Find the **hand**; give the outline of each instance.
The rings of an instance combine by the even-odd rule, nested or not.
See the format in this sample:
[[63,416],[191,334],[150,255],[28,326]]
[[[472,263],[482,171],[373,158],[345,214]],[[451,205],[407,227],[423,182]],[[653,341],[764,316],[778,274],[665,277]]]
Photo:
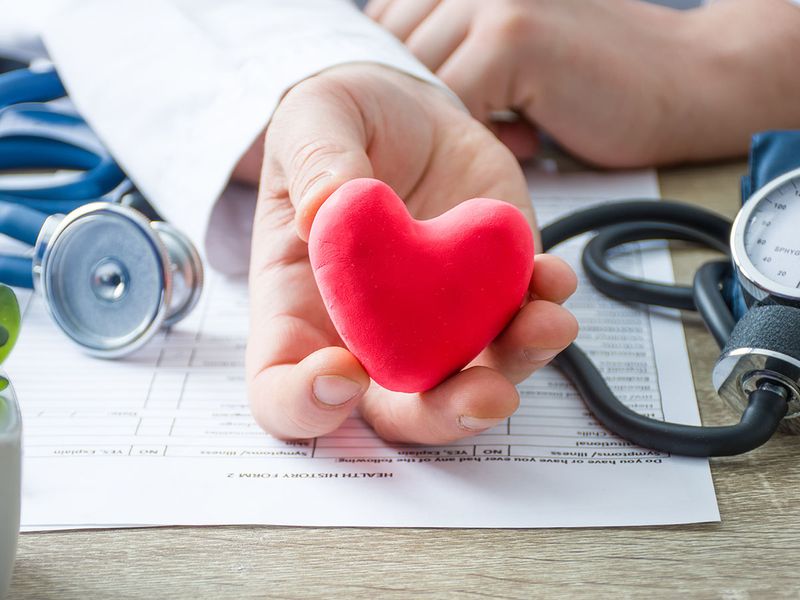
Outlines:
[[416,219],[437,216],[462,201],[479,195],[514,202],[536,227],[523,175],[512,155],[482,126],[461,110],[443,91],[404,74],[376,65],[347,65],[328,70],[295,86],[282,100],[267,131],[260,191],[254,224],[250,279],[251,319],[247,356],[247,377],[252,410],[257,422],[268,432],[281,438],[309,438],[334,431],[358,405],[363,416],[382,437],[395,441],[445,443],[493,426],[515,412],[519,399],[514,385],[542,366],[576,337],[577,325],[573,316],[559,305],[575,290],[576,277],[567,264],[552,256],[539,255],[530,287],[530,299],[511,323],[473,363],[432,390],[419,394],[392,393],[375,384],[340,340],[324,308],[312,274],[306,242],[316,210],[340,184],[357,177],[375,177],[388,183],[405,201]]
[[[498,136],[521,157],[531,154],[532,123],[546,131],[575,155],[600,166],[631,167],[745,154],[751,134],[762,129],[800,126],[800,81],[796,76],[796,57],[800,51],[800,10],[784,0],[734,0],[714,4],[701,10],[677,11],[633,0],[371,0],[366,12],[404,41],[412,52],[460,96],[475,117],[487,124],[493,111],[513,109],[525,120],[496,126]],[[770,23],[769,29],[753,23]]]

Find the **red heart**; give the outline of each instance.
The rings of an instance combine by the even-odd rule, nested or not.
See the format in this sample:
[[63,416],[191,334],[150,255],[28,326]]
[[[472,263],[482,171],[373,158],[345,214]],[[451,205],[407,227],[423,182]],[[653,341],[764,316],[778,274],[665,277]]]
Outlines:
[[534,249],[531,228],[521,211],[506,202],[481,198],[465,201],[442,215],[426,221],[413,220],[402,201],[386,183],[371,179],[356,179],[344,184],[325,201],[314,219],[309,240],[309,253],[314,275],[330,317],[343,341],[377,383],[393,391],[418,392],[430,389],[470,362],[497,336],[519,310],[532,274]]

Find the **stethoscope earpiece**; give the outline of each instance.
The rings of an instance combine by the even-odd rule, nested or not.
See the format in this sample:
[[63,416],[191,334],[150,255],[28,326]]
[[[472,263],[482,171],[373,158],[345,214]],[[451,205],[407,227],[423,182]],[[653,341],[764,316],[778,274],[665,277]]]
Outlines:
[[186,316],[199,300],[203,281],[203,268],[197,252],[187,238],[166,223],[152,222],[132,208],[104,202],[86,204],[66,215],[52,215],[45,223],[36,242],[33,264],[34,285],[41,292],[50,315],[67,336],[93,356],[113,358],[129,354],[151,339],[162,326],[174,324]]

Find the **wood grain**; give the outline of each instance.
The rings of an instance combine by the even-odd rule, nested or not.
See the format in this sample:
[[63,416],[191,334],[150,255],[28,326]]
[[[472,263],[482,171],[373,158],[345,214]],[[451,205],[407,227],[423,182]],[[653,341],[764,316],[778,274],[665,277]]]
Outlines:
[[[430,530],[251,527],[177,528],[32,534],[22,535],[11,595],[13,599],[168,598],[532,598],[671,598],[680,597],[732,599],[800,597],[800,575],[796,569],[800,515],[792,511],[800,504],[800,463],[792,458],[800,440],[780,434],[766,446],[746,456],[711,461],[723,520],[722,524],[614,529],[510,530]],[[663,196],[699,202],[732,216],[738,204],[738,177],[744,169],[743,163],[669,170],[661,174]],[[695,319],[687,319],[686,330],[704,423],[723,424],[735,418],[715,396],[709,382],[710,369],[716,357],[716,346]],[[695,251],[676,251],[674,260],[680,277],[685,280],[700,254]]]

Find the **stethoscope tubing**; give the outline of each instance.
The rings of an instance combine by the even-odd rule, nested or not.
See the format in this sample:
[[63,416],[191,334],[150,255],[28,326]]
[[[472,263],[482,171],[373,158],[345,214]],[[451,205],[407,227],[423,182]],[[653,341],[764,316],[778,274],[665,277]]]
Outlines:
[[[10,185],[0,185],[0,194],[9,197],[17,197],[27,204],[29,200],[52,202],[63,201],[73,201],[83,204],[101,197],[120,184],[125,178],[124,173],[110,156],[99,156],[86,149],[57,140],[40,137],[16,135],[12,137],[5,137],[0,129],[0,170],[52,170],[61,169],[80,170],[81,172],[63,183],[49,184],[35,183],[17,187]],[[57,209],[50,212],[63,212]]]
[[0,201],[0,233],[4,234],[19,241],[31,246],[35,245],[38,236],[45,222],[49,215],[41,211],[22,205]]
[[[545,251],[577,235],[593,231],[599,232],[584,249],[582,263],[589,279],[601,292],[617,300],[690,310],[698,310],[718,343],[724,344],[730,335],[735,321],[723,295],[726,278],[730,276],[730,263],[712,262],[699,269],[692,287],[658,283],[631,278],[612,269],[607,262],[606,252],[621,244],[656,239],[675,239],[693,242],[729,254],[730,221],[705,209],[675,201],[632,200],[591,207],[571,214],[543,228],[542,237]],[[788,405],[780,390],[761,387],[752,392],[739,424],[719,427],[694,426],[662,421],[636,413],[617,398],[598,369],[578,345],[573,343],[554,359],[554,364],[573,382],[587,406],[598,421],[610,431],[638,445],[674,454],[703,457],[740,454],[758,447],[770,438],[787,412]]]
[[[0,184],[0,195],[21,197],[24,201],[35,200],[41,209],[50,212],[64,212],[65,206],[46,208],[40,201],[76,201],[68,209],[73,209],[78,205],[97,200],[122,183],[127,177],[105,149],[85,122],[68,108],[41,104],[24,103],[0,109],[0,170],[51,170],[65,169],[77,171],[65,181],[48,178],[27,182],[22,186],[11,183]],[[12,74],[0,75],[0,89],[4,78]]]
[[41,69],[19,69],[11,71],[0,76],[0,108],[25,102],[46,102],[66,96],[66,91],[56,71],[51,67],[45,67]]
[[[35,245],[40,231],[49,216],[48,214],[20,204],[4,202],[0,201],[0,233],[31,246]],[[31,258],[23,256],[0,254],[0,281],[15,287],[33,288],[33,262]]]
[[[70,110],[40,103],[63,97],[67,93],[54,69],[21,69],[0,75],[0,171],[78,170],[65,180],[50,181],[46,179],[18,184],[13,181],[0,185],[0,232],[30,246],[34,245],[47,217],[52,214],[67,214],[90,202],[108,199],[128,181],[124,173],[96,138],[84,121]],[[0,281],[16,287],[33,288],[32,259],[26,256],[0,255]]]
[[[179,322],[195,307],[203,287],[203,265],[193,244],[184,234],[168,225],[138,191],[85,121],[76,113],[69,102],[48,102],[66,95],[54,69],[20,69],[0,76],[0,171],[11,171],[13,176],[0,180],[0,232],[32,247],[34,252],[0,256],[0,281],[16,287],[35,287],[43,294],[44,305],[62,331],[88,353],[103,358],[116,358],[137,350],[161,328]],[[116,311],[125,311],[123,328],[119,327]],[[150,259],[156,263],[151,273],[142,272],[151,265]],[[119,296],[109,296],[122,286]]]

